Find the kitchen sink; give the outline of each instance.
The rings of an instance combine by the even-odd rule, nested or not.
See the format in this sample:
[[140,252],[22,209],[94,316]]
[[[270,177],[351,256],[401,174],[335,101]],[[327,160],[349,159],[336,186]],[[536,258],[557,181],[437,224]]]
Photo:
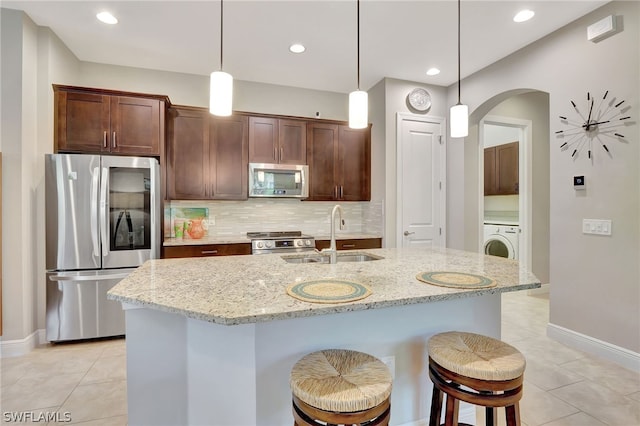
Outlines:
[[[313,263],[330,264],[330,255],[326,254],[311,254],[313,255],[295,256],[297,255],[289,256],[280,256],[288,263],[295,263],[299,264],[306,263]],[[336,259],[338,263],[345,262],[364,262],[384,259],[381,257],[365,253],[337,253]]]

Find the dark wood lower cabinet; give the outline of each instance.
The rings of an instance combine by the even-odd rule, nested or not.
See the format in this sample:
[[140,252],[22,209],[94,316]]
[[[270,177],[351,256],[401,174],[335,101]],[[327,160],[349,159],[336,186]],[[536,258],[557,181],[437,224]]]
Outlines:
[[197,245],[165,246],[163,258],[176,258],[195,257],[218,256],[241,255],[247,255],[251,254],[251,243],[237,243],[233,244],[217,244]]
[[[382,248],[382,238],[364,238],[360,239],[340,239],[336,240],[336,248],[339,250],[367,249]],[[330,240],[316,240],[316,249],[320,249],[329,248],[330,244]]]

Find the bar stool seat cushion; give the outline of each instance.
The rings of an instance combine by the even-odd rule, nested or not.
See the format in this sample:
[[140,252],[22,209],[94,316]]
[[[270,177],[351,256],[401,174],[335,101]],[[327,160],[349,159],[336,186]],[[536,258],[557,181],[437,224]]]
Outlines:
[[391,395],[392,378],[389,370],[385,364],[371,355],[356,351],[346,350],[329,349],[310,353],[298,361],[291,370],[290,383],[293,394],[304,402],[321,410],[346,413],[367,410],[384,402]]
[[511,380],[519,377],[523,374],[526,364],[525,358],[516,348],[502,341],[486,336],[471,333],[459,332],[446,332],[432,336],[428,342],[428,353],[432,360],[444,368],[460,375],[482,380],[497,381]]

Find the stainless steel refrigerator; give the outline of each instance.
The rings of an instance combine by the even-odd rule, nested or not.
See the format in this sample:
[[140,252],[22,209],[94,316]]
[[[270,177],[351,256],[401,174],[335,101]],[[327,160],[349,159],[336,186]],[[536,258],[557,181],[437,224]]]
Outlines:
[[107,299],[106,292],[139,265],[149,259],[160,257],[160,203],[159,166],[157,160],[152,158],[69,154],[48,154],[46,158],[45,202],[46,206],[46,335],[48,341],[62,341],[121,335],[125,333],[124,313],[119,303]]

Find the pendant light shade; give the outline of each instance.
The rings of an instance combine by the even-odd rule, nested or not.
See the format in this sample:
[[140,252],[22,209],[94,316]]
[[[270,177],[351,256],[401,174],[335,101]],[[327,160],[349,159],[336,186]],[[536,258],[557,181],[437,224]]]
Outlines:
[[223,67],[223,0],[220,0],[220,71],[215,71],[210,74],[210,113],[219,116],[230,116],[232,112],[233,84],[233,77],[229,74],[222,71]]
[[355,129],[362,129],[368,126],[368,93],[360,90],[360,1],[357,0],[357,78],[358,90],[354,91],[349,94],[349,127]]
[[349,96],[349,127],[355,129],[362,129],[368,127],[368,92],[358,90],[350,93]]
[[463,104],[458,104],[450,107],[450,136],[453,138],[459,138],[468,136],[468,106]]
[[460,64],[461,60],[460,47],[460,0],[458,0],[458,103],[450,108],[450,136],[453,138],[468,137],[468,106],[461,103],[461,83]]
[[221,71],[216,71],[211,73],[210,78],[210,113],[219,116],[230,116],[232,112],[233,84],[233,77],[228,73]]

